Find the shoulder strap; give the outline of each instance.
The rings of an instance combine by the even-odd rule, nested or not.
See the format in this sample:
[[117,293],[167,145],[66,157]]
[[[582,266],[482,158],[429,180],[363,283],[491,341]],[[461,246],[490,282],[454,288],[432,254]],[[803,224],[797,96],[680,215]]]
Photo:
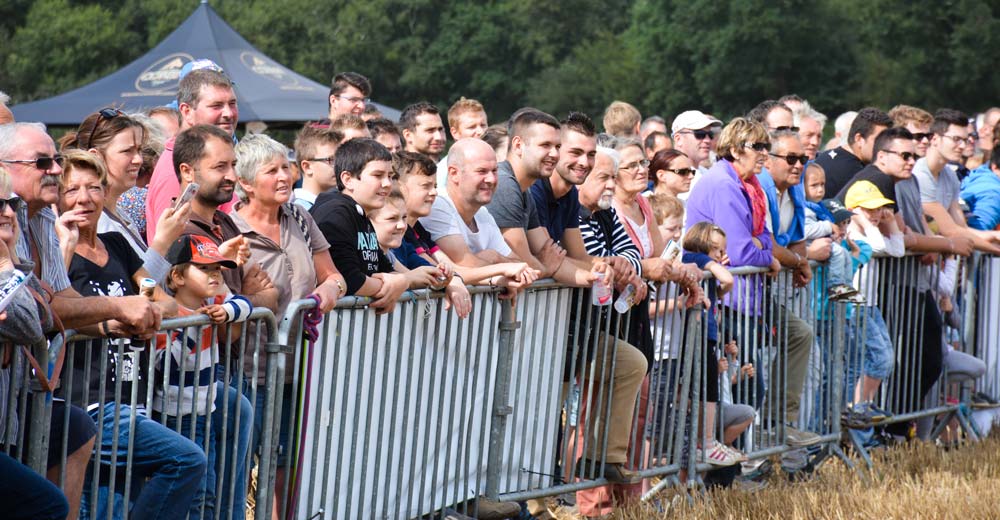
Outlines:
[[286,203],[286,207],[288,208],[299,227],[303,235],[310,250],[312,250],[311,237],[309,231],[309,227],[304,217],[300,212],[300,208],[295,203]]
[[[51,379],[47,375],[47,370],[44,370],[28,348],[22,345],[21,347],[33,370],[42,388],[48,392],[53,392],[58,386],[59,379],[63,365],[67,346],[63,345],[59,350],[55,361]],[[65,329],[59,318],[52,310],[50,304],[54,293],[49,285],[38,279],[41,289],[41,293],[29,285],[24,286],[40,306],[49,312],[57,329],[65,342]]]

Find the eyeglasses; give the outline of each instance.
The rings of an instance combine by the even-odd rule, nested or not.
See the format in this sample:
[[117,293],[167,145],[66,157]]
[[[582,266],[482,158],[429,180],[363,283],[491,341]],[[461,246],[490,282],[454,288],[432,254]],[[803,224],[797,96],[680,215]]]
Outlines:
[[916,160],[919,158],[917,154],[912,152],[900,152],[892,150],[881,150],[887,153],[898,155],[902,159],[905,161]]
[[960,136],[944,134],[937,134],[944,138],[951,139],[954,144],[957,145],[964,144],[968,142],[968,136]]
[[[94,135],[104,120],[109,120],[124,114],[121,110],[112,108],[104,108],[98,112],[98,117],[94,119],[89,131],[82,132],[78,136],[77,141],[80,149],[85,150],[92,147]],[[80,135],[86,135],[86,143],[84,146],[84,142],[79,136]]]
[[370,98],[366,97],[356,97],[336,95],[334,97],[347,101],[352,104],[356,104],[360,102],[360,103],[367,104],[371,102]]
[[39,171],[48,171],[52,169],[53,164],[57,164],[61,167],[64,161],[64,157],[58,154],[53,157],[39,157],[35,159],[17,160],[0,160],[1,163],[24,164],[33,164]]
[[928,132],[926,133],[912,133],[913,139],[919,142],[919,141],[928,140],[933,136],[933,133]]
[[809,159],[808,155],[782,155],[771,153],[769,153],[770,156],[778,158],[784,159],[789,166],[794,166],[797,161],[802,165],[805,166]]
[[696,140],[703,140],[713,138],[716,134],[710,130],[684,130],[676,133],[681,134],[690,134],[694,136]]
[[640,168],[648,168],[650,161],[645,159],[626,165],[621,166],[620,169],[631,171],[635,171]]
[[10,207],[12,211],[16,213],[20,208],[22,203],[22,199],[16,195],[12,197],[7,199],[0,198],[0,213],[3,213],[7,207]]
[[667,169],[666,171],[670,172],[683,177],[686,176],[692,176],[696,174],[696,170],[692,168],[681,168],[677,169]]
[[753,149],[755,151],[760,153],[767,152],[770,147],[770,143],[764,142],[757,142],[753,143],[744,143],[744,147]]
[[782,132],[787,131],[795,133],[799,133],[799,127],[795,126],[779,126],[769,130],[772,132]]
[[309,159],[307,160],[312,162],[314,161],[317,162],[324,162],[333,167],[335,159],[334,155],[329,157],[324,157]]

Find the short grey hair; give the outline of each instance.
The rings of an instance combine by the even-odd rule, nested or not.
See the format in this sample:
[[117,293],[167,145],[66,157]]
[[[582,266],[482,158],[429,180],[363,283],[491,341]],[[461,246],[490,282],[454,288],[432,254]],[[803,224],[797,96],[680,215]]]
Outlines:
[[607,156],[612,160],[615,173],[618,170],[621,159],[620,153],[615,149],[603,146],[599,146],[595,149],[597,154],[603,154]]
[[11,159],[14,152],[16,151],[17,145],[16,139],[18,131],[25,128],[29,128],[37,130],[43,133],[47,133],[45,125],[37,122],[19,122],[0,125],[0,159]]
[[847,139],[850,131],[850,128],[854,120],[858,113],[855,111],[849,111],[842,114],[836,118],[834,125],[836,132],[841,135],[842,139]]
[[10,101],[10,96],[3,91],[0,91],[0,105],[8,105]]
[[800,126],[801,120],[805,118],[812,119],[818,122],[823,129],[828,120],[827,116],[814,109],[807,101],[803,101],[800,108],[794,111],[793,112],[793,121],[795,126]]
[[666,122],[664,118],[660,116],[656,115],[652,115],[643,120],[640,126],[640,132],[645,131],[652,124],[658,123],[666,126]]
[[[261,134],[252,134],[246,136],[235,146],[236,164],[235,168],[237,177],[249,184],[254,184],[258,170],[266,163],[277,157],[288,158],[288,148],[267,135]],[[248,201],[248,195],[238,181],[234,189],[240,200],[245,203]]]
[[790,130],[781,130],[769,133],[770,141],[770,152],[775,154],[778,150],[778,146],[779,142],[785,139],[794,139],[799,140],[800,138],[797,132],[794,132]]
[[622,137],[618,136],[612,146],[615,150],[620,152],[626,148],[633,146],[637,147],[641,150],[643,150],[643,146],[641,141],[639,139],[631,137]]

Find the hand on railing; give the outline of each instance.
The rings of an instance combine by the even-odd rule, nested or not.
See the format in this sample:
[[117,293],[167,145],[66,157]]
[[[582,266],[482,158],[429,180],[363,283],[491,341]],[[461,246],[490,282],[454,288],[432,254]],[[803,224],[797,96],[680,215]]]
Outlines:
[[465,318],[471,313],[471,297],[469,292],[460,278],[453,278],[445,289],[445,302],[444,306],[445,310],[450,310],[453,306],[460,319]]
[[388,273],[376,273],[371,277],[381,281],[382,285],[378,290],[374,296],[374,301],[370,304],[377,314],[385,314],[393,311],[399,298],[409,288],[409,283],[406,277],[402,274]]
[[814,240],[807,246],[806,255],[807,259],[823,262],[827,261],[831,255],[832,251],[832,240],[828,237],[822,237]]

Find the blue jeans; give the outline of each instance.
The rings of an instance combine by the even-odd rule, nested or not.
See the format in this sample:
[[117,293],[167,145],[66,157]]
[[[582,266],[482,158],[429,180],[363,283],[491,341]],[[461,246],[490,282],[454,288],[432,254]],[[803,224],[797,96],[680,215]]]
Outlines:
[[0,451],[0,501],[3,505],[3,517],[12,520],[64,520],[68,514],[69,508],[67,500],[60,489],[26,466],[4,453]]
[[[846,383],[845,390],[849,396],[853,396],[853,390],[859,377],[858,370],[861,364],[861,372],[865,375],[875,379],[885,380],[891,373],[894,365],[895,355],[891,338],[881,312],[877,306],[858,306],[854,320],[848,320],[847,341]],[[866,318],[864,338],[864,347],[858,346],[855,338],[859,337],[862,324],[859,318],[862,312]],[[853,397],[848,397],[849,402]]]
[[[194,443],[146,416],[135,413],[132,463],[133,467],[133,481],[140,484],[132,486],[130,493],[132,500],[130,518],[168,519],[183,518],[197,491],[206,469],[206,456]],[[109,402],[102,409],[91,411],[91,415],[102,427],[101,445],[95,448],[102,466],[110,467],[113,454],[117,453],[116,475],[124,479],[128,457],[129,418],[132,412],[129,406]],[[116,486],[113,498],[106,482],[99,488],[98,497],[90,497],[92,472],[88,470],[81,503],[80,519],[90,519],[91,502],[97,502],[97,518],[105,519],[108,503],[114,502],[114,518],[124,518],[123,486]],[[115,421],[119,426],[117,446],[113,446]]]
[[[191,519],[203,518],[208,519],[214,518],[217,498],[219,498],[220,519],[241,519],[245,517],[245,507],[247,482],[246,459],[253,422],[253,411],[248,400],[234,388],[217,381],[215,409],[211,416],[211,428],[206,428],[207,415],[183,415],[180,420],[180,430],[183,435],[189,435],[194,422],[194,443],[203,448],[207,459],[207,467],[193,501],[189,503]],[[172,429],[177,427],[178,417],[168,416],[166,422]],[[220,467],[223,453],[225,454],[225,468]],[[221,481],[221,494],[216,493]],[[233,494],[229,494],[230,484],[233,488]],[[204,502],[204,516],[202,516],[202,502]]]

